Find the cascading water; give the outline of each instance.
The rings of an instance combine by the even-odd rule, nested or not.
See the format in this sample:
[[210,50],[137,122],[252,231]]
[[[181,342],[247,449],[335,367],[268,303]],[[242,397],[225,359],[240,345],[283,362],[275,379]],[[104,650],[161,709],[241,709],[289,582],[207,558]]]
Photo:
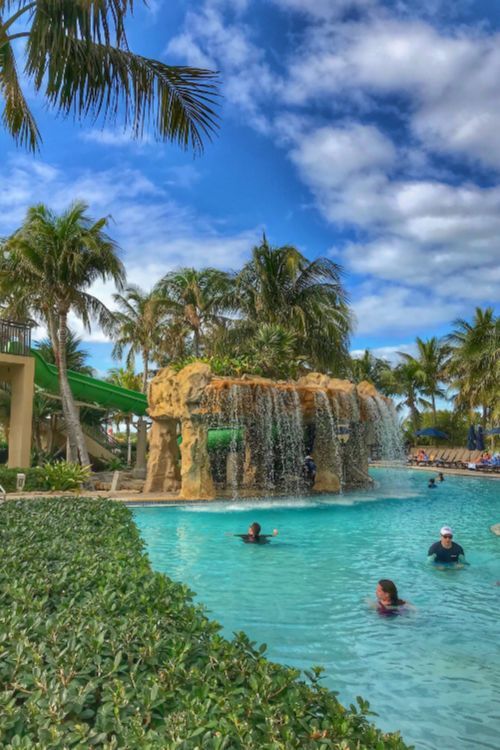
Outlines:
[[334,408],[326,392],[321,389],[314,394],[316,434],[315,441],[315,453],[318,454],[321,450],[326,458],[327,466],[338,476],[342,487],[343,480],[342,459],[341,448],[338,433],[338,427],[336,414],[334,417]]
[[388,402],[379,396],[375,396],[367,399],[367,406],[370,412],[377,444],[379,457],[383,460],[398,461],[404,459],[404,451],[402,434],[396,410],[392,403]]

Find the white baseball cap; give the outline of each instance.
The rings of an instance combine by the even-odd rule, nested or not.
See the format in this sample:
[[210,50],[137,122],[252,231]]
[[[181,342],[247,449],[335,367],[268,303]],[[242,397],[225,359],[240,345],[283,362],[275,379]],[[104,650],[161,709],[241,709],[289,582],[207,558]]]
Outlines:
[[449,535],[453,536],[453,532],[451,528],[448,526],[443,526],[440,530],[440,534],[441,536],[445,535]]

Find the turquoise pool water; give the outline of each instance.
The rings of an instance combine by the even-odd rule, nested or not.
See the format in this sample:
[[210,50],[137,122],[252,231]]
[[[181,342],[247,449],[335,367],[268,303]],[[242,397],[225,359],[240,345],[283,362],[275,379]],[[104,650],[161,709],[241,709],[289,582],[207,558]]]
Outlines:
[[[428,473],[382,470],[371,471],[378,485],[375,490],[318,500],[280,500],[134,509],[136,521],[142,533],[154,568],[189,585],[229,637],[234,630],[244,630],[254,641],[267,643],[269,658],[301,668],[320,663],[326,670],[325,684],[338,692],[341,701],[348,704],[361,694],[379,715],[374,721],[385,730],[400,729],[405,739],[419,750],[500,749],[500,585],[500,540],[488,528],[500,520],[500,482],[466,477],[450,477],[434,491],[427,490]],[[425,563],[426,553],[444,523],[451,525],[471,564],[463,570],[438,571]],[[367,607],[366,598],[373,597],[378,578],[393,578],[402,596],[416,605],[415,614],[386,620]],[[224,534],[244,532],[254,519],[261,523],[264,533],[278,527],[280,534],[267,546],[251,546]]]

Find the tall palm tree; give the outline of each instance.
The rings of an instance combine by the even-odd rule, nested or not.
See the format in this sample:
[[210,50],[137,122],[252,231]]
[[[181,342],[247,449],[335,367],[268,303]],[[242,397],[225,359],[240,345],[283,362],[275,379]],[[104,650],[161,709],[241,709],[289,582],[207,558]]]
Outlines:
[[90,331],[92,318],[105,330],[110,330],[112,315],[103,303],[88,291],[95,281],[111,279],[121,288],[125,277],[125,270],[117,255],[117,246],[104,231],[108,221],[104,217],[94,222],[87,214],[87,205],[78,201],[58,216],[42,204],[29,209],[23,224],[7,241],[7,257],[0,258],[0,297],[4,289],[30,309],[33,316],[46,324],[58,367],[62,406],[67,429],[71,459],[86,465],[90,463],[84,436],[67,377],[67,362],[68,314],[72,311],[81,319],[85,327]]
[[446,369],[449,357],[449,347],[443,344],[435,337],[433,337],[425,341],[418,337],[416,338],[417,350],[417,357],[399,351],[399,355],[408,362],[416,363],[420,369],[424,393],[430,397],[434,421],[436,421],[436,397],[442,398],[446,396],[446,392],[441,385],[446,376]]
[[141,137],[145,127],[151,124],[156,138],[175,141],[185,148],[203,149],[203,137],[210,137],[217,123],[213,108],[216,95],[216,75],[212,72],[196,68],[172,66],[132,53],[128,46],[125,31],[126,16],[132,11],[133,0],[0,0],[0,93],[4,100],[4,125],[17,142],[35,151],[40,145],[40,131],[23,92],[14,40],[23,40],[23,76],[54,111],[65,116],[101,118],[103,122],[114,121],[121,110],[125,126],[130,126],[135,137]]
[[[90,353],[82,347],[82,339],[75,334],[71,329],[68,329],[66,341],[66,362],[68,370],[81,373],[82,375],[94,376],[94,369],[90,366],[86,364]],[[56,364],[56,359],[50,338],[45,338],[35,344],[35,347],[44,360],[50,364]]]
[[498,406],[500,387],[500,317],[496,316],[492,307],[482,309],[477,307],[472,322],[461,319],[454,321],[455,330],[446,337],[451,347],[451,356],[448,369],[451,380],[451,385],[457,392],[455,402],[459,408],[465,408],[472,412],[476,408],[481,408],[484,422],[488,421]]
[[146,394],[149,374],[149,365],[152,355],[157,349],[160,343],[162,326],[165,322],[166,309],[165,302],[155,288],[149,292],[145,292],[135,285],[128,285],[122,294],[118,293],[114,295],[114,300],[120,310],[114,314],[115,322],[115,344],[111,355],[117,359],[121,359],[124,349],[128,347],[128,353],[126,357],[127,368],[133,371],[136,355],[141,357],[143,366],[141,391]]
[[217,325],[221,316],[232,306],[232,286],[233,280],[231,275],[222,271],[212,268],[197,269],[193,268],[182,268],[166,274],[158,283],[156,289],[158,294],[164,298],[170,314],[173,320],[187,325],[192,333],[194,354],[198,357],[201,353],[204,334],[210,326]]
[[293,246],[271,247],[264,236],[261,244],[253,249],[251,260],[246,263],[236,279],[236,301],[243,317],[253,327],[265,322],[280,325],[296,336],[296,352],[306,357],[310,366],[331,369],[343,369],[348,360],[348,345],[352,322],[346,293],[342,284],[342,268],[329,259],[319,258],[311,262]]

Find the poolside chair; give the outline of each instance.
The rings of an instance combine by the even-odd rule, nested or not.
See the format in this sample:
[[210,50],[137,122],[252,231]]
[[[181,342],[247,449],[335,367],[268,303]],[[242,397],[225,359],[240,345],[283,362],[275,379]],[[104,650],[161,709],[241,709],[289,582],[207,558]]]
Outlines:
[[460,453],[460,451],[456,449],[452,449],[454,450],[450,450],[445,460],[443,465],[446,467],[453,467],[456,456]]
[[438,466],[443,465],[444,462],[447,454],[449,452],[448,449],[443,449],[436,451],[433,463],[433,465]]

